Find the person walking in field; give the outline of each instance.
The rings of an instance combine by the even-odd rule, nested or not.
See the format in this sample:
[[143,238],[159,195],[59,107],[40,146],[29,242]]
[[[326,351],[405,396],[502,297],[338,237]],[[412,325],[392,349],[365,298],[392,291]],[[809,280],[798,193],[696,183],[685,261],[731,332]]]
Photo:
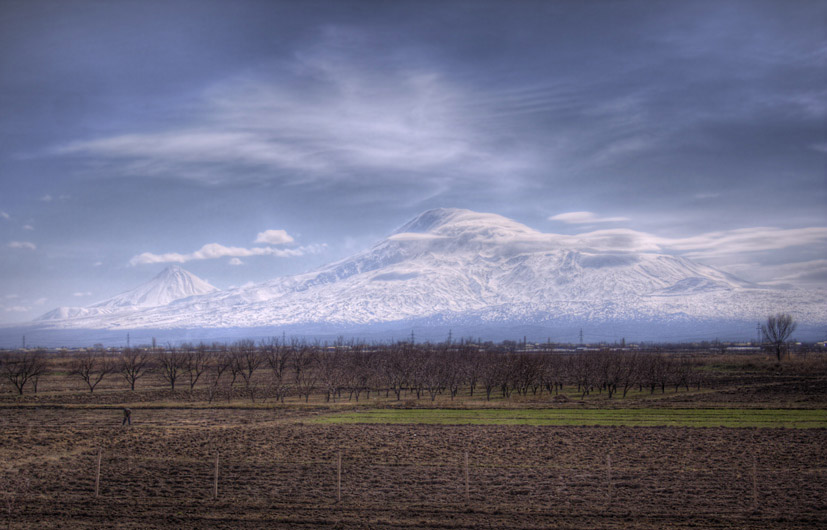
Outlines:
[[128,408],[124,407],[123,410],[123,417],[122,426],[127,424],[131,426],[131,410]]

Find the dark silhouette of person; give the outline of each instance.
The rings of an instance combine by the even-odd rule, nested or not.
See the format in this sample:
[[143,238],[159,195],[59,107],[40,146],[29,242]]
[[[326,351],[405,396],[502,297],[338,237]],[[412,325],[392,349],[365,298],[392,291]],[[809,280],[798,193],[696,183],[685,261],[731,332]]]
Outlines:
[[131,426],[131,410],[128,408],[124,407],[123,410],[123,417],[122,426],[128,424]]

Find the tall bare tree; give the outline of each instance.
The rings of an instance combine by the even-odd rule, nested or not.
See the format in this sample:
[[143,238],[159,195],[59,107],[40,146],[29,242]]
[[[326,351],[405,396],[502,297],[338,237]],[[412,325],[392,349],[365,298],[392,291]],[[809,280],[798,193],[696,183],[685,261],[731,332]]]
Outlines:
[[767,323],[761,326],[764,341],[775,353],[778,361],[780,362],[782,355],[787,349],[787,342],[797,327],[797,324],[789,314],[781,313],[768,317]]

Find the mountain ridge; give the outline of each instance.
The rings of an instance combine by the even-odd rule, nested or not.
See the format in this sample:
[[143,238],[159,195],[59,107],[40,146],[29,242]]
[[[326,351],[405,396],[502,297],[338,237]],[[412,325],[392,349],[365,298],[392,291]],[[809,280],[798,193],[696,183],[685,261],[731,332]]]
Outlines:
[[726,320],[754,322],[779,311],[792,312],[802,322],[825,323],[825,294],[820,291],[777,291],[757,286],[712,267],[681,257],[628,247],[635,233],[627,230],[605,230],[578,236],[545,234],[500,215],[457,209],[434,209],[419,214],[368,249],[315,270],[226,291],[213,291],[176,299],[152,307],[105,305],[93,314],[58,315],[47,322],[58,328],[124,329],[129,328],[215,328],[306,325],[365,326],[416,321],[421,322],[538,325],[562,319],[585,322]]

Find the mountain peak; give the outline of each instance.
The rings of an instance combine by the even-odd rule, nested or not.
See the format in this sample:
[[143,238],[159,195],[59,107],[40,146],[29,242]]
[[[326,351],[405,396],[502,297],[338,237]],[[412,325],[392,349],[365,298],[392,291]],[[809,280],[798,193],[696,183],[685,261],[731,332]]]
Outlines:
[[173,264],[165,268],[151,280],[133,289],[86,307],[64,307],[48,312],[37,320],[55,320],[100,314],[111,314],[126,310],[142,309],[163,306],[180,299],[216,292],[218,289],[199,277],[177,265]]
[[469,213],[476,213],[469,210],[454,208],[436,208],[424,211],[397,229],[393,234],[404,233],[427,233],[449,222],[459,215]]
[[113,305],[121,307],[127,306],[150,307],[164,305],[179,299],[218,291],[218,289],[207,282],[176,264],[172,264],[165,268],[150,281],[132,290],[97,304],[91,307],[109,307]]
[[418,215],[395,231],[393,235],[409,233],[422,233],[447,236],[454,236],[466,232],[501,233],[530,234],[536,231],[522,224],[498,214],[477,212],[471,210],[455,208],[438,208],[425,211]]

